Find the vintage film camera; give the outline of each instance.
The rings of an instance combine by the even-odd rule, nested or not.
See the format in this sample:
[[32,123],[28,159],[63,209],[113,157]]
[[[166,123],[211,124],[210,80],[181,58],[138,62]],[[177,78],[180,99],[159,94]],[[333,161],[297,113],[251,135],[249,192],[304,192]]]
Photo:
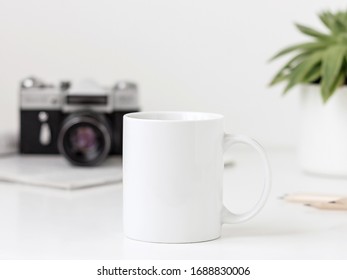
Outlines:
[[69,162],[75,165],[92,166],[99,164],[110,154],[122,154],[122,139],[123,117],[126,113],[139,111],[137,84],[128,82],[119,82],[112,88],[102,87],[92,80],[86,80],[75,85],[68,82],[61,82],[59,86],[47,84],[36,78],[31,77],[23,80],[20,87],[20,152],[24,154],[63,154]]

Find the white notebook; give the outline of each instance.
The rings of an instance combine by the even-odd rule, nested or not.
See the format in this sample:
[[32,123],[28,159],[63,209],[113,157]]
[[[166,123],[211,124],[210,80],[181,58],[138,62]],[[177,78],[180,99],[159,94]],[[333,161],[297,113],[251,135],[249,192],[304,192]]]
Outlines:
[[16,133],[8,132],[3,132],[3,130],[0,134],[0,156],[17,153],[16,152],[18,151],[18,142]]
[[96,186],[114,183],[118,182],[122,180],[122,172],[121,157],[109,157],[102,165],[95,167],[78,167],[70,165],[62,156],[58,155],[51,156],[35,155],[12,155],[0,157],[0,181],[14,182],[32,185],[66,189],[76,189]]

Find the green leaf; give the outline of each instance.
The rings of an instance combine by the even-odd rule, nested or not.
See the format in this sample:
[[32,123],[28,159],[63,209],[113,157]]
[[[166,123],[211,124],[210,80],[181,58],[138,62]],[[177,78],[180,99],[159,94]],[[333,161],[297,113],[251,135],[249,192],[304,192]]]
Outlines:
[[337,31],[334,22],[334,18],[333,14],[329,11],[325,11],[327,12],[321,12],[323,13],[319,14],[319,17],[323,24],[331,31],[335,33]]
[[303,80],[302,83],[311,83],[317,81],[321,76],[321,63],[319,63],[309,71]]
[[277,73],[271,81],[269,85],[270,86],[272,86],[279,83],[285,81],[288,77],[288,73],[287,75],[283,72],[285,71],[281,71]]
[[298,84],[303,83],[305,82],[305,78],[310,72],[317,64],[321,63],[323,56],[324,52],[320,51],[312,54],[306,59],[296,67],[293,70],[290,76],[289,77],[289,81],[284,91],[284,93],[288,92],[291,88]]
[[277,84],[285,80],[286,78],[286,76],[283,70],[282,71],[278,71],[272,79],[269,84],[269,86],[272,86]]
[[340,13],[339,12],[335,14],[334,14],[329,11],[328,11],[321,13],[319,16],[324,25],[334,34],[337,34],[342,32],[346,32],[346,26],[347,28],[346,21],[346,12]]
[[346,32],[345,29],[346,29],[342,23],[338,20],[336,20],[335,25],[337,27],[335,27],[337,31],[336,30],[335,34],[338,34],[342,32]]
[[269,60],[271,61],[289,53],[293,51],[299,51],[299,50],[307,52],[311,52],[315,51],[320,50],[327,47],[327,43],[325,42],[309,42],[307,43],[299,44],[288,47],[282,50],[275,55]]
[[329,48],[324,54],[322,68],[322,73],[321,92],[324,102],[326,102],[334,92],[336,88],[338,82],[342,73],[344,75],[342,68],[347,49],[346,46],[337,45]]
[[286,63],[277,73],[272,80],[269,85],[271,86],[279,83],[287,79],[288,77],[288,75],[292,68],[303,60],[307,55],[307,53],[301,53],[295,56]]
[[317,38],[321,40],[331,40],[331,36],[328,35],[315,30],[311,28],[300,24],[296,24],[296,27],[303,33],[310,36]]
[[329,89],[328,94],[323,94],[321,91],[321,94],[324,102],[325,104],[328,100],[333,94],[337,89],[339,87],[343,85],[346,77],[345,78],[345,74],[341,72],[338,76],[337,78],[332,85],[333,86]]
[[331,96],[337,89],[337,88],[343,85],[346,77],[345,78],[345,74],[341,72],[335,82],[332,86],[330,90],[331,90]]
[[336,15],[336,20],[340,26],[341,30],[345,32],[347,31],[347,16],[346,12],[338,12]]

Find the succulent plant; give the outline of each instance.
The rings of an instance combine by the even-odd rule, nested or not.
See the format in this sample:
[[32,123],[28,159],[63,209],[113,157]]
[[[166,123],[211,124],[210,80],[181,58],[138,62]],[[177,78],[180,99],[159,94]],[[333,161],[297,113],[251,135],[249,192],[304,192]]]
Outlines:
[[311,37],[311,41],[291,46],[284,49],[272,57],[271,61],[288,54],[292,54],[291,59],[280,69],[269,85],[274,85],[281,82],[288,82],[283,92],[285,93],[295,86],[299,84],[319,83],[323,100],[325,102],[331,97],[338,87],[347,83],[347,10],[334,12],[326,11],[319,14],[320,19],[327,29],[326,32],[321,32],[309,27],[297,23],[296,27],[304,34]]

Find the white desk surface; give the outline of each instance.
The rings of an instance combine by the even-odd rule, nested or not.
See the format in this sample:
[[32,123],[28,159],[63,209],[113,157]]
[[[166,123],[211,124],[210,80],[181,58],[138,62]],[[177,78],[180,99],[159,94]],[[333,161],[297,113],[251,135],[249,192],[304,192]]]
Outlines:
[[[333,179],[302,174],[298,168],[294,151],[277,150],[269,152],[273,173],[273,189],[267,205],[260,214],[250,221],[239,225],[224,225],[221,239],[209,242],[190,244],[154,244],[128,240],[122,235],[122,185],[118,184],[81,190],[69,191],[5,183],[0,183],[0,259],[347,259],[347,212],[323,211],[283,201],[277,198],[285,193],[300,192],[314,192],[330,194],[347,194],[347,179]],[[235,153],[236,164],[226,169],[225,176],[225,198],[226,204],[239,211],[248,207],[253,203],[259,192],[261,173],[256,156],[247,151],[239,151]]]

